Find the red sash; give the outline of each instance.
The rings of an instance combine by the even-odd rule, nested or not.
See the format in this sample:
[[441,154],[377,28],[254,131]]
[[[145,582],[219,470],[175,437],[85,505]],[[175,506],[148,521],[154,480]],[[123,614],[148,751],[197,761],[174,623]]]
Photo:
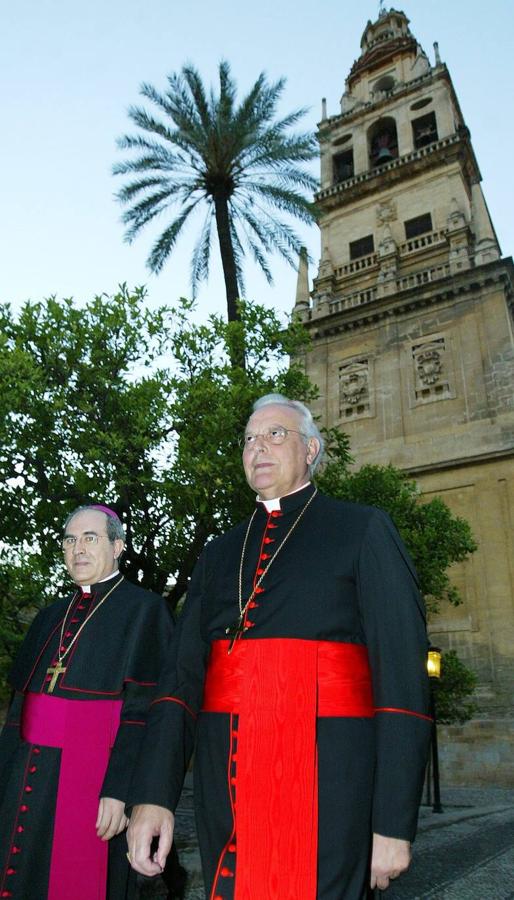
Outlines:
[[105,900],[107,879],[108,844],[97,837],[95,828],[100,792],[120,719],[122,701],[70,700],[45,694],[27,693],[24,699],[21,730],[23,739],[29,743],[62,748],[52,847],[48,900]]
[[290,639],[244,639],[237,642],[231,654],[227,653],[228,641],[213,642],[205,686],[203,711],[238,714],[235,828],[237,852],[235,900],[315,900],[317,883],[317,775],[316,718],[322,716],[372,717],[374,713],[367,650],[362,645]]

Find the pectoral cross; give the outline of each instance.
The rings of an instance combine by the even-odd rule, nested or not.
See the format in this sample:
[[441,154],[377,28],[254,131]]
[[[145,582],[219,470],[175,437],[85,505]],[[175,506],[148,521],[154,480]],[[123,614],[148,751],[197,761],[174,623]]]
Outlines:
[[235,643],[244,633],[249,628],[244,623],[245,612],[243,612],[236,623],[226,628],[225,631],[226,635],[231,638],[228,650],[228,654],[231,653]]
[[64,666],[60,663],[47,669],[47,675],[52,675],[52,677],[48,687],[48,693],[52,693],[55,687],[58,677],[66,671],[66,666]]

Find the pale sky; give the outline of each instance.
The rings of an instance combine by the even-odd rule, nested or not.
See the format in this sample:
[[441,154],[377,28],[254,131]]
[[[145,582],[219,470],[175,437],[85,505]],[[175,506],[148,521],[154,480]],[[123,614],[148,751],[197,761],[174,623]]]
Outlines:
[[[322,96],[327,98],[329,116],[337,113],[346,75],[360,52],[360,39],[368,18],[377,19],[379,2],[264,0],[252,4],[239,0],[182,2],[161,0],[0,0],[0,107],[4,124],[0,150],[0,302],[11,302],[16,309],[25,299],[40,300],[52,294],[85,302],[97,293],[114,293],[119,282],[147,286],[151,305],[171,304],[181,295],[190,296],[189,263],[194,234],[186,233],[160,275],[151,277],[144,263],[159,224],[152,226],[130,246],[124,243],[119,207],[112,196],[123,180],[111,177],[111,164],[124,156],[115,147],[116,136],[134,129],[125,112],[130,104],[139,103],[138,87],[143,80],[164,91],[167,75],[192,61],[208,84],[216,77],[219,59],[228,59],[242,95],[264,69],[272,81],[283,75],[287,80],[281,112],[307,105],[304,128],[313,130],[320,118]],[[433,41],[439,41],[440,56],[450,70],[483,177],[483,187],[504,256],[513,254],[513,61],[511,0],[407,0],[396,5],[410,18],[410,28],[434,63]],[[276,287],[268,288],[264,276],[250,266],[246,270],[247,297],[288,313],[294,302],[296,273],[276,257],[271,261]],[[218,263],[199,295],[199,313],[225,310],[224,288]],[[319,257],[319,233],[315,227],[303,234],[316,264]],[[218,247],[213,245],[212,261],[217,263]]]

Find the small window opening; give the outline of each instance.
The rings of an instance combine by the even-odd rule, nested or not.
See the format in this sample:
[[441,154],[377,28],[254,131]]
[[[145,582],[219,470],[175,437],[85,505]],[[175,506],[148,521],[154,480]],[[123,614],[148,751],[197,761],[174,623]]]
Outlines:
[[412,120],[414,144],[415,149],[419,149],[438,140],[438,137],[435,113],[431,112],[424,116]]
[[350,178],[354,175],[354,167],[353,150],[351,149],[333,156],[333,169],[334,181],[335,183],[344,181]]
[[404,223],[406,239],[409,240],[418,236],[432,231],[432,221],[430,212],[405,221]]
[[349,243],[350,260],[354,260],[366,256],[371,255],[374,251],[374,242],[373,235],[369,235]]

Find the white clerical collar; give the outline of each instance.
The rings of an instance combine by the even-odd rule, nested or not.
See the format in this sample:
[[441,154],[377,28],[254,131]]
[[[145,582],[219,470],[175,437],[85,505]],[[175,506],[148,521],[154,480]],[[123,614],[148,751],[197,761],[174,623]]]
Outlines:
[[[96,584],[102,583],[112,579],[120,574],[118,568],[109,575],[102,579],[98,582]],[[91,585],[81,585],[83,592],[90,593],[91,591]]]
[[[273,511],[281,509],[280,497],[269,500],[261,500],[259,496],[257,498],[258,502],[262,502],[267,512],[269,513]],[[290,496],[302,490],[308,486],[311,482],[307,482],[297,489],[284,496]]]

